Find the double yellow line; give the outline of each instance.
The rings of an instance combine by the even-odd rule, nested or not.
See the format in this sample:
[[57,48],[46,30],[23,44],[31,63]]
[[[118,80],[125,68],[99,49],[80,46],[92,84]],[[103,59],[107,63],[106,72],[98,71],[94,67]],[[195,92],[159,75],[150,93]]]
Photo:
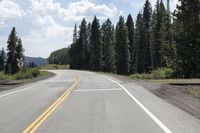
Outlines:
[[73,89],[77,86],[80,81],[80,76],[78,76],[76,80],[70,87],[70,88],[65,91],[52,105],[43,113],[31,124],[22,132],[25,133],[34,133],[39,126],[47,119],[49,115],[51,115],[54,110],[67,98]]

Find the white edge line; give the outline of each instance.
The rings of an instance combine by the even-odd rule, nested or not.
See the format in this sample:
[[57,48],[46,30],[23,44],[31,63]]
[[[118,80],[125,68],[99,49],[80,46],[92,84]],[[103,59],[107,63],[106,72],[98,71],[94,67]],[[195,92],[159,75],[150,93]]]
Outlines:
[[100,91],[115,91],[124,90],[121,88],[118,88],[114,89],[83,89],[79,90],[81,89],[77,90],[72,90],[75,92],[87,92]]
[[25,91],[38,85],[46,83],[53,80],[57,79],[62,75],[60,73],[56,73],[57,75],[57,76],[48,80],[43,81],[39,81],[38,83],[33,85],[26,88],[15,91],[10,92],[2,95],[0,95],[0,98],[14,94],[24,91]]
[[107,77],[102,75],[103,77],[107,79],[121,87],[135,102],[145,111],[143,112],[146,112],[150,117],[151,118],[163,129],[166,133],[172,133],[172,131],[166,126],[154,115],[152,114],[154,113],[152,113],[138,100],[122,85],[119,83]]

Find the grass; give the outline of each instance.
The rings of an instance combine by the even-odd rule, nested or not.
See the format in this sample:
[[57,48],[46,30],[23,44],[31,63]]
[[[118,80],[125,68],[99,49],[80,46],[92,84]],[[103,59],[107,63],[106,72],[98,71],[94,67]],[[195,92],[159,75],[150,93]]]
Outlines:
[[70,66],[68,65],[64,65],[52,64],[49,64],[42,66],[41,69],[46,70],[60,69],[69,69]]
[[200,88],[193,88],[189,89],[184,90],[183,94],[184,93],[193,97],[198,98],[200,99]]
[[0,72],[0,80],[22,80],[31,79],[47,75],[49,73],[45,71],[41,71],[37,68],[26,68],[17,73],[13,75],[9,74],[5,74],[4,72]]

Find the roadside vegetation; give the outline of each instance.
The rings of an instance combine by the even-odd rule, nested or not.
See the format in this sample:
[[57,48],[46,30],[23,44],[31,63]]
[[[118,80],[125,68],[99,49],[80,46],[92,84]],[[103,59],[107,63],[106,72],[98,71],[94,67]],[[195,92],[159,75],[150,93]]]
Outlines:
[[66,69],[64,70],[70,69],[68,68],[71,66],[67,65],[62,64],[64,65],[54,64],[46,64],[48,65],[44,65],[40,67],[42,70],[47,70],[60,69]]
[[44,71],[41,71],[37,68],[26,68],[14,74],[5,74],[4,72],[0,72],[0,80],[24,80],[28,79],[37,78],[39,77],[48,75],[48,72]]
[[63,48],[52,52],[48,58],[49,65],[50,64],[57,64],[62,65],[69,64],[69,48]]
[[173,77],[174,72],[173,69],[167,68],[160,68],[156,70],[153,70],[153,71],[149,73],[137,74],[133,74],[129,76],[131,79],[149,79],[147,80],[154,79],[168,79],[172,77]]
[[7,44],[8,42],[7,51],[8,52],[6,52],[3,47],[2,50],[0,52],[0,77],[1,83],[3,79],[3,81],[14,80],[22,80],[31,79],[47,75],[48,73],[49,72],[40,71],[40,69],[38,68],[30,68],[36,66],[25,66],[24,63],[24,49],[22,45],[22,39],[17,36],[15,27],[13,27],[13,28],[8,38]]

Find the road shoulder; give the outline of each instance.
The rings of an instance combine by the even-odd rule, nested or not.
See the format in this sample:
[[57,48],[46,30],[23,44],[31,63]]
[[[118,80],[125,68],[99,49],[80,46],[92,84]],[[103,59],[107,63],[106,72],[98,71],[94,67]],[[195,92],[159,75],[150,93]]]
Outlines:
[[26,80],[22,81],[11,81],[7,83],[5,83],[5,82],[1,84],[0,82],[0,92],[11,90],[16,88],[20,86],[26,85],[27,84],[32,83],[43,80],[50,78],[54,76],[55,76],[55,74],[51,72],[48,72],[48,74],[44,76],[36,78]]
[[156,116],[167,126],[174,132],[179,133],[185,133],[189,132],[198,133],[200,130],[200,126],[199,128],[200,122],[200,120],[187,112],[173,105],[166,100],[161,98],[157,96],[149,90],[152,89],[158,89],[159,87],[159,85],[155,84],[151,84],[141,81],[132,80],[125,76],[112,75],[113,79],[118,80],[122,85],[126,87],[129,92],[133,95],[142,103]]

